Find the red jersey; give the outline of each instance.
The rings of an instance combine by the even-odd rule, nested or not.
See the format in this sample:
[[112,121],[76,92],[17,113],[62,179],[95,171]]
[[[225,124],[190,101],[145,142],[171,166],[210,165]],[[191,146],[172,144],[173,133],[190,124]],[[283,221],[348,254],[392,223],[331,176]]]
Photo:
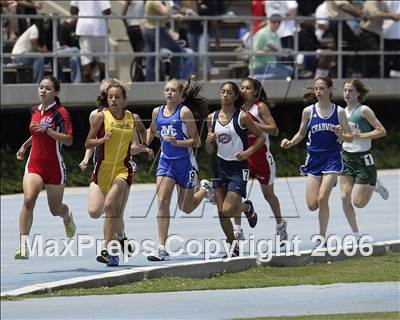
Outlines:
[[[264,145],[259,148],[255,153],[248,157],[248,161],[249,167],[251,174],[257,178],[261,184],[268,185],[273,184],[275,177],[275,163],[272,155],[269,150],[269,135],[264,132],[264,135],[266,139]],[[259,112],[259,100],[249,109],[248,113],[251,117],[253,121],[263,124],[265,124]],[[252,146],[255,142],[256,136],[250,132],[248,134],[248,146]]]
[[[25,173],[35,173],[40,175],[43,179],[44,183],[55,184],[61,184],[65,183],[65,166],[61,154],[62,143],[57,141],[44,133],[31,131],[32,143],[30,154],[27,163]],[[38,123],[42,126],[67,135],[72,135],[72,125],[69,114],[65,108],[60,105],[53,103],[52,105],[48,106],[42,115],[39,106],[33,106],[31,109],[31,123]]]

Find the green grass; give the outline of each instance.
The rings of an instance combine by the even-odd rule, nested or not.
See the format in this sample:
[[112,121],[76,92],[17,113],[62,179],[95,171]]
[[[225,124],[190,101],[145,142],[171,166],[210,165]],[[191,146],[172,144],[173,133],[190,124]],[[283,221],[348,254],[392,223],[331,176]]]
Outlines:
[[[329,264],[318,264],[295,267],[258,267],[237,273],[227,273],[219,274],[207,279],[195,279],[175,277],[149,279],[120,286],[85,289],[66,289],[48,293],[23,296],[23,298],[62,296],[97,295],[124,294],[161,292],[226,289],[253,288],[300,285],[320,285],[338,283],[400,281],[400,253],[389,253],[383,256],[354,258]],[[16,298],[1,298],[12,301]]]
[[269,320],[382,320],[380,319],[393,320],[400,319],[400,312],[374,312],[372,313],[352,313],[348,314],[328,315],[318,315],[302,316],[280,317],[273,317],[251,318],[245,318],[248,320],[264,320],[262,319]]

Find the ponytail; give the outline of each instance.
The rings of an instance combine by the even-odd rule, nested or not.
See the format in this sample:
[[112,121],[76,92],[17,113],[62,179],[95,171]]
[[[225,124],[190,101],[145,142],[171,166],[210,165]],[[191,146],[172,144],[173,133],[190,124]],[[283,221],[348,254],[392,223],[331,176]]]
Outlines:
[[208,112],[208,103],[206,99],[202,96],[200,94],[202,87],[197,81],[193,81],[189,78],[187,82],[183,87],[182,96],[183,102],[192,112],[196,121],[201,121],[207,118]]
[[315,94],[314,88],[312,87],[308,87],[304,89],[306,91],[304,95],[303,94],[303,99],[306,104],[311,105],[309,104],[314,104],[318,102],[317,96]]
[[102,111],[104,109],[108,106],[107,97],[106,91],[105,93],[103,90],[97,98],[96,101],[96,106],[98,110],[98,111]]

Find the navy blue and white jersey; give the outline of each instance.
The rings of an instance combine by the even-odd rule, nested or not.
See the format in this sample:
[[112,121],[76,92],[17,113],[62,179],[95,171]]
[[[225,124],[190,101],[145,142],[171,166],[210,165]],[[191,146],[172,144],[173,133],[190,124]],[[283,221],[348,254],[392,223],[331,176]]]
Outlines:
[[175,146],[169,142],[164,140],[164,136],[169,135],[173,136],[177,140],[183,140],[188,139],[187,127],[180,117],[180,113],[183,106],[183,104],[179,104],[176,108],[175,112],[169,116],[164,116],[165,105],[160,106],[156,121],[157,129],[161,143],[161,156],[165,159],[180,159],[190,157],[193,153],[192,148],[187,148]]
[[314,104],[312,107],[311,116],[308,125],[308,140],[306,144],[308,152],[320,152],[341,151],[341,143],[338,137],[335,133],[335,129],[336,125],[339,125],[339,119],[338,112],[340,107],[332,103],[332,109],[331,114],[327,117],[323,117],[318,114],[316,105]]
[[248,132],[247,128],[241,126],[240,121],[241,109],[236,109],[232,116],[232,117],[228,123],[224,125],[220,124],[219,117],[220,110],[213,113],[212,117],[212,121],[213,131],[216,135],[217,152],[217,156],[224,160],[231,161],[240,161],[234,156],[238,153],[247,149],[247,136]]

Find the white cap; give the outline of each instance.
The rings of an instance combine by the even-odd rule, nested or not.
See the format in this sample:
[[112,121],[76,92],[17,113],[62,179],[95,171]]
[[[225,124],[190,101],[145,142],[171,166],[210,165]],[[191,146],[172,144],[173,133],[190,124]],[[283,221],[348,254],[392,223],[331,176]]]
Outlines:
[[269,10],[267,12],[267,17],[270,18],[273,16],[277,16],[282,17],[282,13],[279,10],[273,9]]

